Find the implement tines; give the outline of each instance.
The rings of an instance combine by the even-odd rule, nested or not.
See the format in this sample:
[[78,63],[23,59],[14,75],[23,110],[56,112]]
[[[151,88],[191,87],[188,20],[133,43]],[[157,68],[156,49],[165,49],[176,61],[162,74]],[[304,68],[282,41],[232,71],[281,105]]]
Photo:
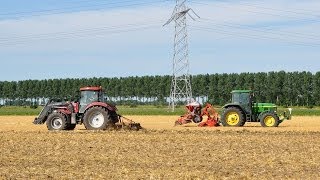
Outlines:
[[118,115],[119,119],[118,127],[119,126],[121,126],[117,128],[125,129],[134,130],[139,131],[137,130],[143,129],[140,124],[141,123],[136,123],[136,122],[128,118],[121,116],[123,115]]

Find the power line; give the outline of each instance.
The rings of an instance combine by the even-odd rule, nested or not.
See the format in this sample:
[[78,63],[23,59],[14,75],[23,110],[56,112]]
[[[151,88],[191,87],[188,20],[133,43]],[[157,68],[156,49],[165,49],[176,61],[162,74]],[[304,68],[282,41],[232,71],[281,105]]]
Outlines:
[[[127,7],[138,6],[155,4],[160,3],[168,2],[168,0],[159,0],[155,1],[149,2],[144,2],[128,1],[115,2],[109,3],[111,2],[105,3],[94,4],[88,5],[81,5],[69,7],[50,9],[38,10],[32,11],[18,12],[4,13],[0,13],[0,19],[2,16],[2,18],[10,16],[16,18],[30,17],[47,15],[51,15],[67,13],[72,13],[73,11],[71,10],[79,10],[83,11],[96,10],[101,10],[107,8],[116,8]],[[127,3],[129,2],[131,4],[124,4],[122,3]],[[93,7],[98,7],[93,9],[92,10]],[[70,11],[65,11],[68,10]]]
[[[14,35],[10,37],[0,37],[0,45],[14,45],[22,43],[28,43],[28,41],[36,41],[44,39],[66,39],[74,37],[84,37],[90,35],[99,34],[99,36],[104,33],[114,34],[121,33],[136,31],[135,29],[143,29],[145,26],[147,29],[156,27],[160,27],[160,21],[152,21],[147,22],[143,22],[130,24],[126,24],[117,26],[105,26],[93,28],[80,29],[68,32],[69,31],[63,31],[51,33],[36,34],[24,35],[25,36]],[[203,18],[205,19],[200,19],[200,23],[206,23],[206,25],[211,25],[216,28],[214,29],[211,27],[194,27],[195,30],[215,31],[220,30],[215,27],[226,28],[231,28],[235,29],[246,30],[264,34],[259,36],[252,34],[242,34],[238,32],[230,32],[230,29],[220,29],[222,32],[229,33],[229,35],[242,35],[242,37],[259,39],[259,38],[279,40],[286,42],[290,42],[294,41],[293,43],[306,46],[319,46],[319,43],[308,43],[300,41],[301,39],[313,41],[318,41],[320,37],[315,34],[308,34],[297,32],[292,32],[280,30],[275,30],[271,28],[254,27],[247,25],[225,21],[223,21],[220,23],[216,23],[218,20],[210,18]],[[284,37],[297,38],[299,40],[289,40]],[[121,1],[124,2],[134,2],[132,1]],[[266,35],[272,35],[271,36],[266,37]],[[156,23],[153,26],[152,23]]]
[[0,37],[0,41],[5,41],[17,39],[21,39],[37,37],[49,36],[50,37],[57,35],[61,35],[68,34],[72,33],[72,34],[76,33],[80,33],[93,32],[106,30],[115,29],[128,28],[132,27],[141,26],[158,23],[160,28],[161,21],[157,21],[153,20],[154,21],[148,21],[132,23],[119,25],[110,25],[92,28],[89,28],[77,29],[73,31],[60,31],[48,33],[34,34],[25,35],[13,34],[11,36],[7,37]]
[[[195,27],[192,29],[201,30],[213,30],[206,26],[210,25],[214,27],[216,31],[220,26],[222,33],[237,36],[244,36],[247,38],[259,38],[264,37],[268,39],[274,39],[284,41],[284,42],[288,41],[297,45],[310,46],[314,46],[318,47],[319,43],[312,43],[305,42],[305,40],[314,41],[319,41],[319,35],[315,34],[309,34],[297,32],[292,32],[279,29],[274,29],[266,26],[260,27],[249,25],[225,21],[225,18],[222,22],[217,19],[204,18],[200,20],[201,23],[205,23],[206,27]],[[251,34],[253,33],[235,31],[237,32],[229,32],[233,29],[244,30],[259,33],[261,34],[258,36]],[[196,1],[191,2],[204,5],[210,5],[212,4]],[[225,6],[232,3],[231,2],[217,1]],[[285,11],[300,15],[308,15],[305,13],[296,13],[286,10]],[[243,2],[238,2],[234,4],[251,5],[249,4],[243,4]],[[276,16],[280,14],[271,14],[267,13],[268,15],[272,15]],[[253,12],[257,14],[261,14],[261,12]],[[268,8],[275,11],[276,9],[272,8]],[[311,14],[312,17],[315,17],[315,15]],[[219,23],[215,23],[215,21],[219,21]],[[309,21],[314,22],[319,20]],[[216,5],[215,3],[211,5]],[[285,37],[291,38],[289,39]],[[247,11],[249,10],[244,10]]]
[[66,39],[84,37],[90,36],[90,38],[100,36],[98,37],[106,36],[123,33],[145,30],[161,27],[160,23],[153,23],[153,24],[149,22],[150,23],[144,24],[129,24],[118,26],[110,26],[98,28],[93,28],[83,29],[75,31],[69,32],[62,32],[48,33],[35,35],[25,36],[19,36],[12,38],[4,38],[0,39],[0,45],[4,46],[5,45],[15,45],[29,43],[34,41],[49,40]]
[[[81,29],[69,32],[63,31],[51,33],[33,34],[21,36],[17,35],[12,37],[0,37],[0,45],[15,45],[23,43],[28,43],[31,41],[35,41],[51,39],[65,39],[75,37],[84,37],[90,35],[95,35],[99,34],[99,36],[104,35],[102,36],[106,36],[106,32],[108,35],[121,33],[125,33],[145,29],[149,29],[157,27],[161,27],[159,21],[155,22],[149,22],[127,24],[116,26],[106,26],[97,28],[93,28]],[[116,2],[112,3],[108,3],[109,7],[112,5],[117,5],[117,7],[127,7],[139,5],[153,4],[156,3],[169,1],[167,0],[156,1],[150,2],[142,2],[131,4],[122,4],[135,1],[126,1]],[[40,12],[57,10],[59,9],[52,9],[50,10],[33,11],[35,12]],[[84,2],[90,2],[88,1],[81,1]],[[114,7],[116,6],[111,6]],[[21,12],[24,13],[26,12]],[[28,12],[31,13],[33,12]]]
[[289,36],[299,38],[301,38],[313,40],[320,40],[320,39],[319,35],[311,34],[307,34],[296,32],[291,32],[287,31],[270,29],[271,28],[252,27],[248,25],[241,24],[230,22],[224,21],[220,23],[214,23],[215,20],[207,18],[204,18],[200,20],[204,20],[207,26],[209,24],[215,26],[221,26],[229,28],[233,28],[252,31],[258,32],[267,33],[275,35]]
[[[292,14],[302,15],[309,16],[315,18],[319,18],[320,16],[319,12],[315,13],[310,13],[310,12],[310,10],[301,10],[302,9],[298,10],[294,11],[294,10],[283,9],[279,9],[273,8],[262,6],[258,4],[259,5],[255,4],[257,3],[239,2],[239,4],[250,7],[254,7],[256,8],[268,10],[280,12],[286,12]],[[301,11],[305,11],[305,12],[301,12]],[[309,11],[308,13],[307,11],[308,11]]]
[[312,47],[319,48],[320,46],[320,44],[318,43],[309,43],[297,41],[290,41],[281,37],[272,37],[264,35],[259,35],[247,34],[239,32],[234,32],[226,31],[225,29],[221,29],[212,27],[191,26],[192,29],[194,30],[210,32],[215,32],[219,34],[222,34],[227,35],[231,37],[238,37],[247,39],[262,40],[275,40],[279,41],[279,40],[283,43],[287,43],[291,45],[294,45]]
[[[313,21],[311,22],[320,22],[319,17],[320,17],[319,15],[304,13],[300,13],[298,12],[294,13],[294,11],[284,10],[279,10],[272,8],[268,8],[257,6],[252,5],[248,4],[245,4],[241,2],[236,2],[238,3],[233,2],[231,3],[245,7],[253,7],[267,10],[271,10],[279,12],[291,12],[291,14],[300,15],[306,15],[311,16],[308,18],[313,18]],[[250,10],[246,8],[241,10],[244,11],[251,13],[256,14],[262,15],[260,14],[266,15],[279,17],[283,17],[293,19],[297,19],[297,16],[293,16],[282,14],[277,14],[268,12],[264,12],[256,10]],[[219,3],[211,4],[203,2],[195,1],[190,1],[195,4],[205,5],[209,6],[210,5],[226,7],[230,8],[231,6],[230,7],[231,2],[221,1],[215,1]],[[303,20],[299,20],[301,21],[305,21],[304,18]]]

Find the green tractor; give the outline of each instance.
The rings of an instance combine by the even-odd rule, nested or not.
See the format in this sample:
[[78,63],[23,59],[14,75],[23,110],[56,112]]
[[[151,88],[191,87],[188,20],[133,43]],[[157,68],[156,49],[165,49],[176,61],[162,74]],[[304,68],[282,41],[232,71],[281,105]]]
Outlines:
[[222,114],[220,122],[223,126],[227,126],[236,127],[243,126],[247,122],[260,122],[261,126],[266,127],[276,127],[285,120],[290,120],[291,116],[292,108],[288,108],[289,112],[284,112],[281,114],[277,114],[277,105],[270,103],[254,103],[254,95],[253,91],[249,90],[235,90],[230,93],[232,93],[232,103],[226,104],[223,108]]

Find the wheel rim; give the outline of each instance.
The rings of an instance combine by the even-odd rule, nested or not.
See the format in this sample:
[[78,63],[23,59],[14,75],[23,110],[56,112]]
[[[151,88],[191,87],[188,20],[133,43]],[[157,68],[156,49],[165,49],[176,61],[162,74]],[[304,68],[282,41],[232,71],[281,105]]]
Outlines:
[[201,121],[201,117],[199,116],[195,116],[194,119],[194,123],[200,123]]
[[56,129],[60,129],[62,126],[62,119],[58,117],[57,117],[53,119],[51,123],[52,128]]
[[228,125],[233,126],[238,124],[240,120],[239,114],[236,112],[231,112],[227,113],[226,117],[226,121]]
[[275,118],[271,116],[268,116],[264,118],[264,124],[269,127],[273,126],[274,125],[276,120],[275,119]]
[[89,122],[90,125],[95,128],[100,128],[104,123],[104,117],[102,113],[98,112],[94,114],[93,114],[90,119]]

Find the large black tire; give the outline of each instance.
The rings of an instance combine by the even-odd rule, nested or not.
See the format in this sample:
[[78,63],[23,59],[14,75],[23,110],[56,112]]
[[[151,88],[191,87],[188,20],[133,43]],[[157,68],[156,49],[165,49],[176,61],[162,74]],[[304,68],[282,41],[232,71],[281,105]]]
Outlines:
[[260,123],[262,127],[278,127],[280,123],[279,118],[275,113],[271,112],[266,112],[262,114],[260,119]]
[[99,107],[94,107],[90,109],[85,113],[83,120],[84,125],[87,130],[106,130],[109,125],[113,124],[108,112],[105,108]]
[[119,122],[119,115],[114,111],[109,111],[109,116],[113,124],[114,124],[118,122]]
[[50,114],[47,119],[46,123],[48,130],[67,130],[67,125],[68,127],[67,121],[65,115],[62,114],[57,112],[53,112],[55,113]]
[[226,109],[225,109],[223,113],[220,121],[223,126],[227,126],[234,127],[244,126],[245,122],[246,122],[245,119],[244,114],[239,108],[235,107],[230,107]]
[[242,123],[240,125],[241,127],[245,125],[246,121],[246,119],[244,119]]
[[68,124],[67,126],[67,130],[74,130],[76,126],[76,124]]

